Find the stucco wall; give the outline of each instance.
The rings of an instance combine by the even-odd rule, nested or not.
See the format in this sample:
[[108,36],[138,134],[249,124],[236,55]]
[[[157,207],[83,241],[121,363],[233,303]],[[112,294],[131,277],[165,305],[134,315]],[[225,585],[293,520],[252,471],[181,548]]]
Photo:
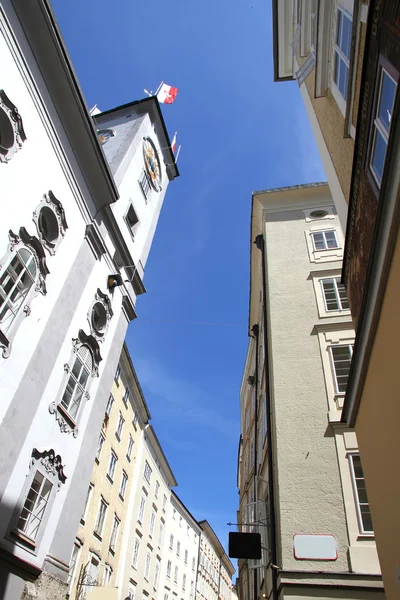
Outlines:
[[[347,571],[347,556],[348,540],[334,436],[327,422],[327,400],[318,339],[314,332],[314,326],[318,320],[316,303],[312,282],[309,277],[310,270],[319,268],[310,264],[306,243],[305,232],[308,227],[303,210],[267,214],[265,226],[271,339],[274,420],[276,428],[277,474],[282,567],[288,569],[317,569],[313,561],[296,561],[293,552],[293,535],[298,534],[334,534],[338,541],[338,560],[318,562],[318,570],[333,571]],[[337,265],[328,262],[323,264],[324,269]]]

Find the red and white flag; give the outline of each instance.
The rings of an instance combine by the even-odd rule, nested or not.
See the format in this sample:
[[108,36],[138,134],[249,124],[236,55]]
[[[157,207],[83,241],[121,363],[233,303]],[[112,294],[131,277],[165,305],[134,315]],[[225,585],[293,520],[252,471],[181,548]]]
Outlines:
[[171,145],[171,149],[174,154],[176,149],[177,144],[176,142],[177,136],[177,132],[175,132]]
[[178,92],[178,88],[176,88],[164,83],[162,83],[157,93],[157,97],[159,102],[161,103],[172,104],[174,101],[176,97]]

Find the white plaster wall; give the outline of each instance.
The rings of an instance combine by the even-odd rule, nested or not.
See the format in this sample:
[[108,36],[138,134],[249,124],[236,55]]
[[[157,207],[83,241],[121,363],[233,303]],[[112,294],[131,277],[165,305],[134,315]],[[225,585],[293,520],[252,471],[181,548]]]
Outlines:
[[[152,189],[147,203],[141,190],[138,182],[144,166],[142,143],[137,144],[136,151],[119,187],[120,200],[111,207],[136,265],[140,261],[144,268],[146,263],[169,181],[163,160],[159,142],[150,119],[149,115],[143,115],[137,135],[139,141],[146,137],[150,137],[155,145],[159,155],[162,178],[161,184],[162,189],[159,193]],[[124,218],[129,207],[131,201],[140,222],[133,240]],[[122,120],[121,116],[110,115],[109,121],[102,121],[101,128],[111,127]]]
[[[132,519],[129,532],[124,533],[127,537],[126,548],[126,556],[122,584],[119,590],[121,600],[127,597],[130,579],[136,582],[136,589],[139,594],[144,589],[149,592],[150,597],[154,597],[162,586],[162,573],[165,560],[167,537],[165,524],[161,548],[158,545],[158,538],[161,519],[167,520],[171,494],[168,481],[160,467],[157,463],[154,451],[150,445],[148,437],[144,428],[141,457],[137,457],[136,464],[135,483],[130,490],[134,497],[132,504]],[[137,521],[141,495],[143,489],[147,490],[147,499],[142,524]],[[141,539],[138,565],[137,569],[132,567],[132,562],[135,539],[141,533]],[[151,547],[151,561],[149,583],[144,578],[146,553],[149,543]],[[157,557],[160,557],[161,567],[158,585],[158,589],[154,591],[153,584]],[[153,537],[149,536],[150,521],[153,505],[157,508]],[[146,460],[152,469],[151,481],[149,486],[143,475]],[[158,498],[155,498],[155,492],[156,480],[160,483]],[[167,496],[166,511],[163,510],[163,496]]]
[[84,236],[85,225],[84,216],[77,202],[79,193],[76,187],[68,180],[28,89],[2,35],[0,33],[0,46],[2,87],[21,114],[27,139],[22,148],[15,155],[8,164],[0,164],[0,175],[2,190],[2,215],[0,219],[0,257],[5,255],[9,243],[8,232],[11,228],[16,234],[23,225],[31,235],[38,235],[31,215],[47,191],[51,190],[62,203],[65,210],[68,227],[65,238],[60,245],[55,256],[51,256],[46,252],[46,259],[50,274],[46,277],[47,296],[38,295],[31,303],[32,314],[23,320],[13,340],[11,355],[7,360],[0,359],[0,393],[2,400],[0,407],[0,423],[19,384],[23,373],[36,348],[49,316],[56,303],[68,272],[72,265]]
[[[72,434],[62,433],[54,415],[49,413],[49,406],[53,401],[58,401],[63,390],[62,385],[64,378],[64,364],[70,362],[72,347],[72,339],[76,337],[80,328],[89,333],[87,313],[97,288],[103,284],[106,279],[108,270],[105,264],[97,262],[93,271],[83,290],[82,296],[65,338],[42,397],[28,434],[22,444],[18,459],[5,491],[2,502],[11,506],[17,503],[28,472],[32,448],[36,447],[41,451],[52,448],[61,455],[67,480],[57,493],[36,559],[30,558],[30,562],[40,565],[46,554],[53,538],[78,458],[85,431],[90,419],[90,413],[96,402],[96,394],[98,387],[99,379],[94,377],[90,390],[90,399],[86,401],[79,425],[79,432],[77,438],[73,438]],[[118,294],[115,299],[113,308],[115,314],[110,323],[105,340],[100,349],[103,360],[100,364],[100,371],[107,360],[107,356],[112,346],[113,337],[117,324],[121,298]],[[13,553],[26,558],[27,553],[24,549],[14,548]],[[0,537],[5,533],[8,523],[0,523]]]
[[[190,598],[195,597],[190,595],[191,581],[195,583],[198,564],[199,528],[193,528],[192,522],[175,498],[171,495],[169,504],[165,543],[164,550],[164,556],[162,568],[162,585],[159,586],[158,595],[158,600],[163,600],[164,593],[173,594],[181,597]],[[170,579],[167,578],[167,560],[171,560],[172,566]],[[174,569],[178,565],[178,582],[174,583]],[[171,533],[174,537],[173,551],[169,547],[169,542]],[[186,574],[186,585],[185,592],[182,588],[184,574]],[[186,565],[184,561],[185,550],[188,550],[188,560]],[[177,555],[177,543],[180,542],[180,556]],[[192,568],[193,557],[195,559],[194,564],[194,571]],[[174,510],[176,511],[174,519]]]
[[[277,483],[279,496],[279,521],[281,544],[281,563],[283,568],[304,569],[317,569],[314,561],[295,561],[293,554],[293,536],[297,533],[320,534],[334,534],[338,540],[339,558],[333,562],[318,562],[318,570],[333,571],[347,570],[347,554],[348,542],[337,458],[333,434],[328,427],[326,392],[318,339],[313,327],[318,320],[318,310],[310,271],[316,269],[315,263],[311,263],[307,249],[305,231],[308,227],[303,210],[282,211],[277,210],[266,214],[265,227],[272,368],[274,419],[276,426]],[[322,268],[337,268],[337,263],[324,262]],[[329,226],[341,227],[337,217],[329,222]],[[326,200],[326,192],[321,191],[320,203]],[[317,197],[309,205],[319,202]]]

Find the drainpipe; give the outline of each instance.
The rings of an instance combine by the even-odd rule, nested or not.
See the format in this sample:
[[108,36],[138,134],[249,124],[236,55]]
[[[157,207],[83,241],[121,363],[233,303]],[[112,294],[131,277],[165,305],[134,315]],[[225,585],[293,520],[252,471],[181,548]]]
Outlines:
[[269,508],[271,528],[271,551],[272,573],[272,596],[273,600],[278,600],[277,579],[277,547],[276,530],[275,507],[274,482],[273,448],[272,437],[273,432],[272,428],[270,379],[268,355],[269,355],[268,336],[267,304],[266,293],[267,288],[266,283],[266,266],[265,243],[263,235],[259,234],[255,239],[254,243],[261,252],[262,256],[262,273],[263,295],[263,319],[264,341],[265,369],[266,393],[266,416],[268,436],[267,452],[268,474]]
[[[252,333],[256,343],[255,367],[254,384],[255,403],[254,412],[254,512],[255,521],[257,521],[257,498],[258,494],[257,475],[257,447],[258,443],[257,438],[258,412],[258,377],[259,365],[258,361],[259,339],[259,325],[255,324],[252,329]],[[253,569],[254,596],[254,600],[257,600],[258,596],[258,584],[257,569]]]

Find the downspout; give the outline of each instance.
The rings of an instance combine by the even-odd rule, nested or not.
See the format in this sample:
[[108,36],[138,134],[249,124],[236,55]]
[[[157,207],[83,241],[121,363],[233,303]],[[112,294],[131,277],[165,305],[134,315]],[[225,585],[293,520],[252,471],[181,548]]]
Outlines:
[[[257,436],[258,414],[258,374],[259,368],[258,361],[259,339],[259,325],[255,324],[252,329],[252,333],[256,343],[255,367],[254,384],[255,401],[254,414],[254,512],[255,521],[257,521],[257,497],[258,493],[257,476]],[[254,596],[254,600],[257,600],[258,596],[258,586],[257,569],[253,569]]]
[[271,551],[272,573],[272,596],[273,600],[278,600],[277,579],[277,550],[274,485],[273,445],[272,440],[271,398],[269,365],[268,356],[269,355],[268,336],[267,302],[266,295],[267,286],[266,285],[266,267],[265,244],[263,235],[259,234],[255,239],[254,243],[261,252],[262,256],[262,274],[263,296],[263,318],[265,369],[266,395],[266,416],[268,436],[267,453],[268,475],[269,508],[271,528]]

